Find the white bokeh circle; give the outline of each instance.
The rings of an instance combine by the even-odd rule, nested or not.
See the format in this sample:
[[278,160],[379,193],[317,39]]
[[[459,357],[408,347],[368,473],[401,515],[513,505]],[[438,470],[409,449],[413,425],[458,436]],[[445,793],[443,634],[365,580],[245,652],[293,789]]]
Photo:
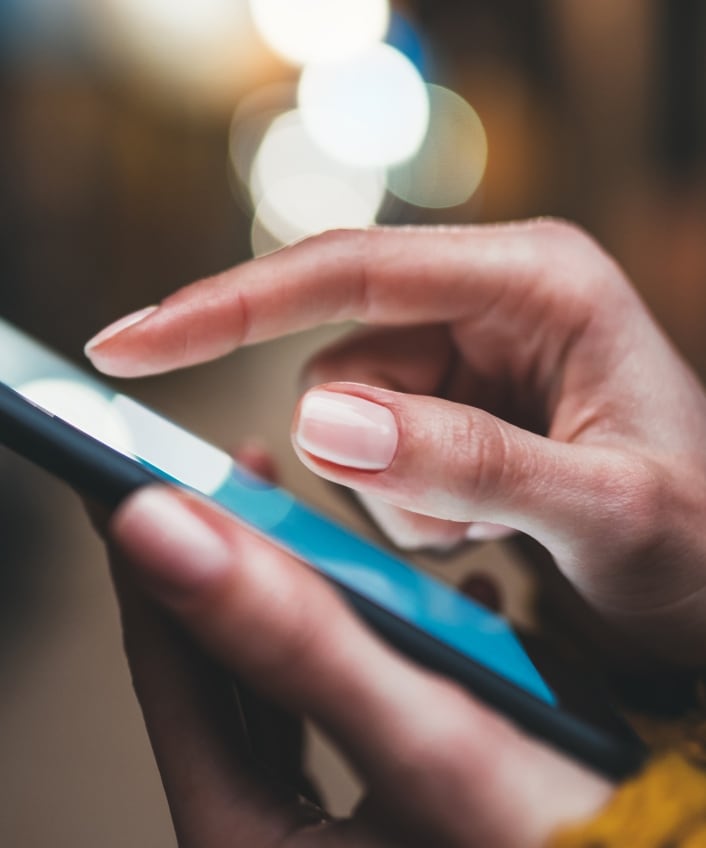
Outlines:
[[390,10],[388,0],[250,0],[251,10],[255,25],[265,41],[273,50],[288,61],[301,65],[340,60],[358,53],[384,37],[389,23]]
[[386,44],[377,44],[345,61],[324,65],[313,65],[305,68],[299,81],[298,99],[303,121],[313,140],[333,158],[357,167],[387,167],[413,157],[421,145],[427,132],[429,119],[429,99],[424,81],[415,65],[397,49]]
[[263,139],[251,169],[249,185],[252,202],[256,210],[256,227],[263,227],[278,241],[284,244],[327,229],[364,227],[373,224],[385,196],[386,189],[384,172],[379,169],[356,168],[337,161],[316,145],[307,132],[298,109],[280,116],[271,123]]
[[464,98],[447,88],[436,85],[428,85],[430,115],[428,132],[416,155],[404,163],[388,171],[387,185],[392,194],[409,203],[425,208],[443,208],[461,204],[468,200],[478,187],[484,175],[487,162],[488,148],[486,132],[477,113]]

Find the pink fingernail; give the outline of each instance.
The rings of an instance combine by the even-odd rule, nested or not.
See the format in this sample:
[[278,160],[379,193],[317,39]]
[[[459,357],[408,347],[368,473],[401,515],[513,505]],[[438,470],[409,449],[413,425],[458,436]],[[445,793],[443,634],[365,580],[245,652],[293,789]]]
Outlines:
[[158,309],[158,305],[152,305],[125,316],[119,319],[102,330],[85,344],[84,351],[87,356],[98,346],[117,335],[119,333],[141,322]]
[[321,459],[340,465],[363,470],[384,470],[391,464],[397,450],[398,432],[396,420],[391,411],[383,406],[356,396],[323,390],[315,390],[308,393],[302,401],[295,437],[299,446],[309,453]]

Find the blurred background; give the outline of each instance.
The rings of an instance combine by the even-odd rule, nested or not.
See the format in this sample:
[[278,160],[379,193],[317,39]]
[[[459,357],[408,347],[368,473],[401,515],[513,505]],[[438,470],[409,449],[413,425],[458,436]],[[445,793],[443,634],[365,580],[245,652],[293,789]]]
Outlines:
[[[550,214],[578,220],[618,257],[681,352],[706,377],[706,4],[697,0],[542,0],[121,0],[1,0],[0,10],[0,314],[79,361],[86,338],[114,318],[159,299],[178,286],[328,227],[497,221]],[[120,650],[119,628],[102,552],[74,498],[59,484],[1,450],[0,533],[0,844],[11,846],[173,846],[174,840]],[[254,432],[271,445],[288,486],[373,535],[359,514],[300,468],[289,447],[288,432],[298,370],[309,354],[347,329],[333,326],[238,352],[226,361],[130,386],[130,392],[229,448]],[[499,574],[510,615],[522,619],[532,587],[512,553],[497,545],[461,554],[441,564],[422,556],[419,561],[454,582],[489,569]],[[318,738],[309,754],[318,773],[325,776],[335,808],[343,811],[355,793],[354,783]]]

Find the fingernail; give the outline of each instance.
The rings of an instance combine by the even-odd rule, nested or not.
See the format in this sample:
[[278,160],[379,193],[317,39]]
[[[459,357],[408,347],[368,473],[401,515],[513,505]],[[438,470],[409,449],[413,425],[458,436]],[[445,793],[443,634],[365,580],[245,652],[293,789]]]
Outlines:
[[391,464],[397,450],[398,440],[398,430],[395,417],[389,409],[376,403],[351,395],[323,390],[317,390],[307,393],[302,402],[295,434],[296,441],[302,449],[319,458],[336,464],[362,470],[384,470]]
[[86,343],[84,351],[88,357],[94,349],[123,331],[141,322],[158,309],[158,305],[152,305],[137,311],[121,318],[102,330]]
[[185,495],[179,495],[167,488],[156,486],[140,490],[121,506],[111,522],[111,535],[139,572],[155,588],[182,593],[193,589],[230,568],[233,558],[231,547],[223,536],[203,517],[198,514],[199,503],[188,504],[184,502]]

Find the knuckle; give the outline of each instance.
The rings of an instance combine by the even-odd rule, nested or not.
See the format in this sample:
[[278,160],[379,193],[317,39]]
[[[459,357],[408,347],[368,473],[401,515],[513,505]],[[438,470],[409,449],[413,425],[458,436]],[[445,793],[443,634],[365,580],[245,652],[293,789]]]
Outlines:
[[[558,264],[560,268],[566,268],[572,271],[574,277],[580,279],[586,276],[590,277],[596,268],[605,271],[610,261],[608,255],[602,247],[589,232],[576,223],[559,218],[548,218],[537,221],[535,228],[538,250],[543,256]],[[581,269],[588,269],[588,274],[580,273]]]
[[466,473],[462,475],[463,495],[465,501],[475,505],[479,504],[502,488],[506,474],[509,450],[506,435],[499,423],[490,415],[478,411],[477,415],[467,416],[457,421],[452,429],[451,436],[453,453],[461,456]]
[[[360,318],[364,319],[369,309],[372,253],[380,243],[381,234],[375,229],[347,228],[349,229],[332,229],[306,239],[299,244],[304,248],[311,251],[323,261],[329,263],[333,273],[346,263],[349,265],[350,305]],[[345,314],[349,314],[348,308]]]
[[366,231],[352,228],[335,228],[321,232],[306,239],[300,244],[305,244],[309,246],[314,246],[318,249],[336,254],[343,249],[348,249],[357,244],[364,235]]
[[644,609],[655,604],[661,605],[671,589],[664,581],[664,543],[669,544],[669,528],[674,526],[674,492],[669,476],[659,464],[646,457],[622,456],[608,462],[595,479],[598,508],[587,517],[584,556],[593,564],[586,576],[585,594],[594,602],[607,608]]
[[563,249],[570,247],[580,247],[591,246],[594,250],[598,246],[586,230],[576,223],[563,218],[550,216],[536,220],[533,225],[535,229],[547,243],[553,244]]
[[534,224],[536,260],[548,273],[553,289],[560,279],[562,297],[570,295],[580,304],[592,309],[600,299],[613,298],[617,292],[630,290],[624,275],[615,262],[592,236],[578,224],[559,218],[546,218],[538,221]]
[[628,518],[633,543],[649,544],[650,540],[654,539],[663,525],[665,511],[668,507],[667,481],[661,468],[655,463],[647,459],[631,457],[612,470],[612,478],[609,484],[613,491],[612,508],[623,521]]

